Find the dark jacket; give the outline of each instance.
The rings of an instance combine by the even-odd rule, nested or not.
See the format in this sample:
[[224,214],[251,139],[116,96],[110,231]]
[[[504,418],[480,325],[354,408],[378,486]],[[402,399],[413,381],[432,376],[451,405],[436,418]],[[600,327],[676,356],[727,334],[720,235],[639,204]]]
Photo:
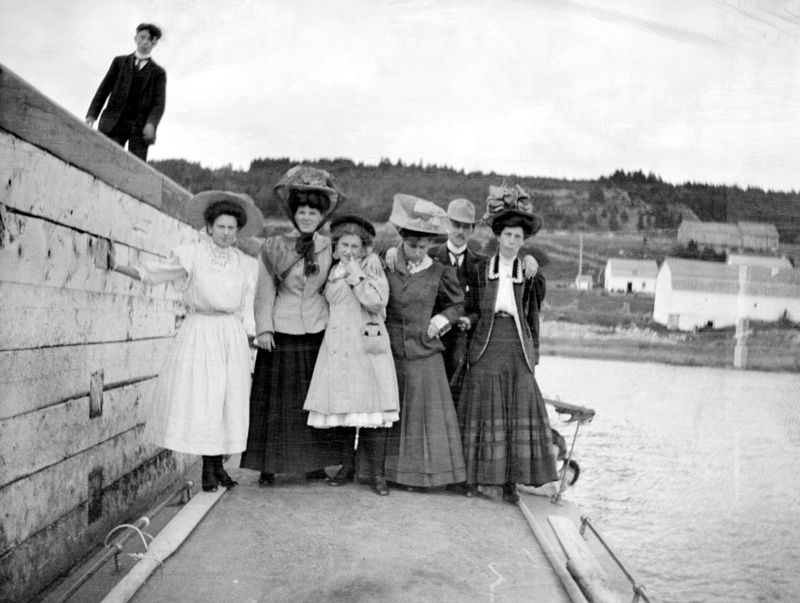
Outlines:
[[[496,273],[495,255],[478,263],[470,274],[470,290],[467,297],[467,315],[479,317],[472,336],[469,351],[469,362],[472,366],[479,360],[486,348],[492,332],[499,279],[494,277]],[[546,283],[543,275],[539,272],[532,278],[513,285],[517,311],[520,321],[522,346],[529,369],[534,373],[534,366],[539,362],[539,312],[545,295]],[[515,273],[522,274],[522,262],[518,257],[515,261]]]
[[[127,103],[134,75],[134,54],[114,58],[91,103],[87,116],[96,120],[108,98],[108,103],[99,121],[98,130],[107,134],[112,131],[121,118]],[[139,130],[150,122],[156,129],[164,113],[166,94],[166,72],[151,59],[139,72],[143,79],[138,100],[135,105],[135,114],[130,116]]]
[[397,265],[395,271],[386,273],[390,288],[390,292],[385,323],[389,334],[392,351],[395,358],[405,358],[413,360],[427,357],[444,351],[444,346],[439,338],[428,338],[427,330],[431,316],[441,313],[453,324],[463,314],[464,304],[464,296],[453,268],[435,262],[427,269],[412,275],[408,273],[404,256],[400,247],[397,257]]
[[[486,259],[484,256],[478,254],[467,248],[464,255],[464,260],[460,267],[454,267],[459,282],[465,295],[465,300],[470,291],[469,276],[479,262]],[[429,247],[428,255],[436,262],[449,267],[453,267],[449,256],[449,251],[446,244]],[[472,326],[476,324],[478,316],[469,316]],[[447,336],[452,336],[457,333],[453,332]]]

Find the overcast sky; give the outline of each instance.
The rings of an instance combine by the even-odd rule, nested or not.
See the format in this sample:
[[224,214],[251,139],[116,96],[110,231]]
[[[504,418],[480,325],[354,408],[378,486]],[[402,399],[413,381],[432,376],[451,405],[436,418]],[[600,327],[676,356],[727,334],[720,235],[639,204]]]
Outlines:
[[344,157],[375,164],[382,158],[476,170],[581,179],[608,175],[616,169],[651,171],[672,182],[695,181],[786,190],[800,190],[800,2],[729,0],[457,0],[453,1],[297,0],[279,2],[266,0],[0,0],[0,62],[81,119],[113,56],[132,53],[135,26],[144,20],[160,25],[165,34],[152,56],[168,71],[167,108],[150,159],[185,158],[212,167],[228,164],[245,169],[253,158],[287,156],[297,159]]

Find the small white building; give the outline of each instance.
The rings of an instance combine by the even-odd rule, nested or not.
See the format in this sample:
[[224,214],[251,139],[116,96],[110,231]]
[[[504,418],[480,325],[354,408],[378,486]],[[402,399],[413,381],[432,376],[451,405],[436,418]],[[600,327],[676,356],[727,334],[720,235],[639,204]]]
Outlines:
[[604,290],[629,293],[641,293],[654,294],[658,270],[658,266],[655,260],[636,260],[612,258],[608,260],[604,271],[605,275]]
[[672,258],[667,258],[662,265],[657,277],[653,317],[655,321],[670,328],[687,331],[702,327],[721,328],[734,325],[739,318],[769,322],[780,319],[786,313],[790,320],[800,323],[800,271],[754,266],[736,265]]
[[755,266],[769,268],[776,268],[780,270],[793,269],[791,262],[785,256],[781,257],[767,256],[747,254],[743,254],[729,253],[726,262],[729,265],[736,265]]
[[576,276],[575,285],[577,290],[591,290],[593,287],[593,278],[591,274],[583,274]]

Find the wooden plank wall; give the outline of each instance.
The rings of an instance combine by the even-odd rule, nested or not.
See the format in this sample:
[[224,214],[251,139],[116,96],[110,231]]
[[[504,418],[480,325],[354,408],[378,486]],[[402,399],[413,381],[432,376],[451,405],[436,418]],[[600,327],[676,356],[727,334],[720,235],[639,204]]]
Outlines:
[[28,601],[99,543],[111,528],[143,511],[195,459],[148,446],[141,437],[155,378],[184,310],[179,296],[167,286],[149,287],[103,268],[109,240],[113,241],[121,264],[167,256],[172,247],[196,240],[196,231],[175,218],[190,194],[83,123],[0,65],[0,601]]

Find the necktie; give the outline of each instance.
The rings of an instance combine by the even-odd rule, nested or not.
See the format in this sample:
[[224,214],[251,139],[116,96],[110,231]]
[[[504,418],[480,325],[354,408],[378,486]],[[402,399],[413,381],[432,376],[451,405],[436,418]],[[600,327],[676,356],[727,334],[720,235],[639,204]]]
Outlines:
[[145,58],[137,58],[135,61],[135,65],[137,70],[141,69],[145,66],[149,59]]
[[452,266],[461,266],[463,262],[464,252],[456,254],[451,251],[449,253]]

